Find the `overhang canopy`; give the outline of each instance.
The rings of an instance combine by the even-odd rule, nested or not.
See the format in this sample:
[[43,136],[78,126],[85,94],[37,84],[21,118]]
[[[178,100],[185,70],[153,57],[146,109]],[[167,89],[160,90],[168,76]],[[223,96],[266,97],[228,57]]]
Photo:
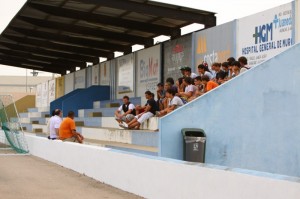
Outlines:
[[55,73],[66,74],[66,70],[75,71],[76,67],[86,68],[86,62],[91,62],[95,64],[99,62],[99,57],[114,58],[114,51],[124,52],[126,54],[132,52],[132,45],[139,44],[148,47],[153,46],[153,38],[160,35],[172,36],[170,38],[176,38],[181,36],[181,32],[180,28],[194,23],[203,24],[206,28],[211,27],[216,25],[216,20],[215,13],[146,0],[28,0],[22,8],[2,33],[0,39],[0,64],[50,72]]

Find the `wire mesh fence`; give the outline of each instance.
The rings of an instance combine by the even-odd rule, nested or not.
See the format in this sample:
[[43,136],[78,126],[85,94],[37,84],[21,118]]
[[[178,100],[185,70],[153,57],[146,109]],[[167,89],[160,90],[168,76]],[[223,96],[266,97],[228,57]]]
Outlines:
[[29,153],[28,148],[22,127],[20,122],[19,115],[17,110],[12,96],[10,95],[0,95],[0,124],[2,131],[1,129],[0,138],[0,144],[1,142],[0,148],[10,147],[16,151],[18,153]]

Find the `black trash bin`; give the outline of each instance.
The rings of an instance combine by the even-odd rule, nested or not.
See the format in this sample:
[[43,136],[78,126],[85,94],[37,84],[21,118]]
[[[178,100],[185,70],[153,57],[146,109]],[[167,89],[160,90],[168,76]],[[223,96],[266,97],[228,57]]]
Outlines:
[[205,161],[205,154],[206,136],[204,130],[200,129],[192,128],[184,128],[186,129],[182,129],[182,132],[184,144],[184,159],[185,161],[196,162],[204,163]]

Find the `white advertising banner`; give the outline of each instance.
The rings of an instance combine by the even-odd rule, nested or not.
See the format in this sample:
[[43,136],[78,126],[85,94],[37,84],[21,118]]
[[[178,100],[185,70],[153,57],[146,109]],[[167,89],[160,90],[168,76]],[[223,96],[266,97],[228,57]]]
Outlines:
[[51,79],[48,83],[48,88],[49,92],[48,93],[48,97],[49,103],[50,103],[55,100],[55,96],[56,90],[55,92],[56,84],[55,86],[56,82],[54,78],[52,81]]
[[99,85],[100,83],[100,68],[99,64],[95,64],[97,65],[92,66],[92,85]]
[[100,63],[100,85],[110,85],[110,61],[108,61]]
[[38,84],[36,90],[36,107],[42,107],[42,84]]
[[235,21],[217,26],[197,32],[195,36],[195,65],[194,69],[198,75],[197,69],[198,71],[198,65],[205,61],[208,65],[211,70],[211,65],[215,62],[225,62],[230,57],[235,57],[235,46],[234,37],[236,29],[235,25]]
[[76,71],[75,74],[75,89],[84,88],[86,88],[86,69],[81,69],[83,70]]
[[48,91],[49,91],[48,85],[48,81],[43,83],[42,84],[42,107],[48,107],[49,105],[49,101],[48,97],[49,97]]
[[138,51],[136,57],[136,96],[141,97],[142,101],[142,104],[146,104],[146,100],[144,96],[145,91],[150,91],[156,95],[157,85],[161,80],[161,45],[158,45],[144,50]]
[[117,97],[118,99],[123,97],[124,95],[128,95],[129,97],[133,97],[134,95],[134,58],[133,53],[120,57],[121,58],[117,58],[117,75],[118,73],[117,80]]
[[67,94],[74,90],[74,73],[70,73],[64,76],[66,77],[64,78],[65,82],[64,84],[65,88],[64,91],[65,89],[65,94]]
[[248,60],[248,64],[250,67],[258,64],[278,54],[292,46],[294,44],[293,31],[294,27],[293,26],[294,22],[293,13],[293,8],[292,3],[288,3],[256,14],[238,20],[237,27],[237,58],[241,56],[245,56]]

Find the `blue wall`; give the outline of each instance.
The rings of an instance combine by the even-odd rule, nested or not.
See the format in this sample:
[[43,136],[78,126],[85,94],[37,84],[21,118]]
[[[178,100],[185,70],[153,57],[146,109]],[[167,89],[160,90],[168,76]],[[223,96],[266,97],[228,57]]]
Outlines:
[[84,89],[77,93],[69,97],[62,102],[62,108],[64,117],[66,117],[68,112],[72,110],[72,111],[76,112],[75,113],[76,118],[78,115],[78,110],[81,109],[89,109],[93,108],[93,103],[94,101],[107,100],[110,98],[110,87],[108,86],[91,86],[90,88]]
[[207,136],[206,153],[206,163],[226,166],[231,167],[255,170],[300,177],[300,64],[300,45],[298,44],[293,47],[217,88],[183,107],[160,119],[160,156],[178,159],[183,159],[183,142],[181,132],[181,128],[201,128],[205,130]]
[[77,89],[55,100],[50,103],[50,115],[51,115],[53,110],[57,109],[61,109],[62,111],[62,105],[63,101],[76,94],[82,90],[83,89]]

